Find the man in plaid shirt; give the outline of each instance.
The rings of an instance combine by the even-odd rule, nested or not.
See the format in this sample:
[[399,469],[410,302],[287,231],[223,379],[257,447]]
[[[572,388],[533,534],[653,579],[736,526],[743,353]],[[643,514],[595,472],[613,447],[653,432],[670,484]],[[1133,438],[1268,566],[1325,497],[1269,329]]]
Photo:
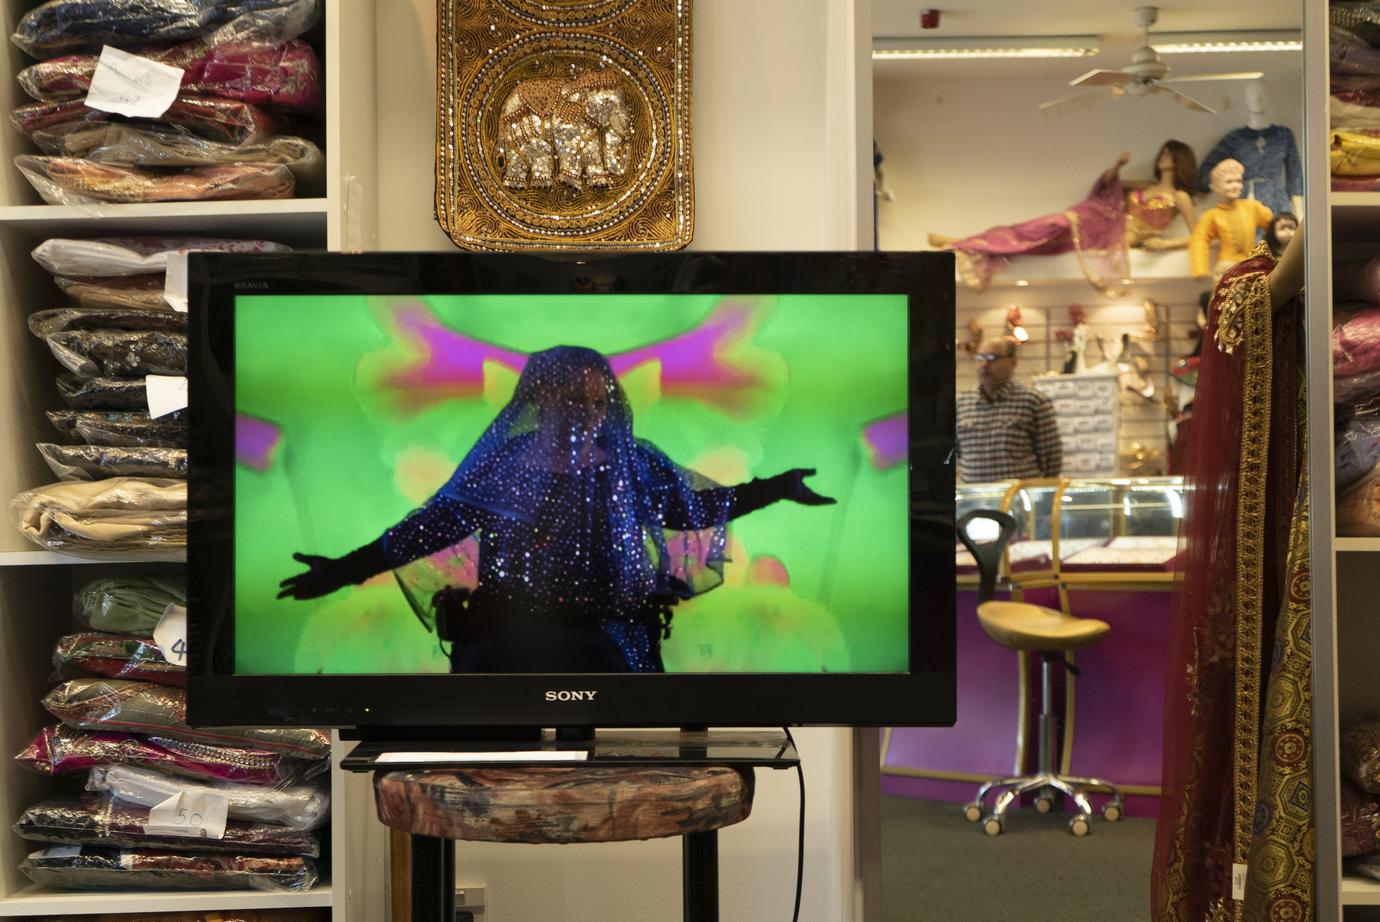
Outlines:
[[1017,344],[1008,338],[987,341],[975,358],[978,363],[980,383],[976,389],[958,395],[956,431],[960,481],[966,483],[1059,476],[1062,466],[1062,443],[1052,402],[1045,394],[1012,380],[1017,363]]

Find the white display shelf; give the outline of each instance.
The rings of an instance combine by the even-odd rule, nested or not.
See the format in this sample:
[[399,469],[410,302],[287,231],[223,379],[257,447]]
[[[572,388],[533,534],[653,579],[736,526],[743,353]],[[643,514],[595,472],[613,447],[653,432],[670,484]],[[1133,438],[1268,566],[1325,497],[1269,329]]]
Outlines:
[[76,234],[88,236],[94,233],[193,233],[198,236],[255,232],[262,235],[269,228],[297,239],[308,237],[324,238],[329,209],[327,198],[248,201],[73,206],[23,205],[0,207],[0,225],[42,237]]
[[33,566],[64,565],[97,564],[109,562],[48,551],[35,550],[25,551],[0,552],[0,567]]
[[1346,905],[1362,905],[1375,906],[1380,905],[1380,880],[1363,877],[1348,876],[1344,875],[1341,880],[1341,904]]
[[[1089,284],[1076,255],[1071,253],[1046,256],[1029,256],[1012,258],[1010,265],[992,278],[991,287],[1005,291],[1034,286],[1065,285],[1071,283]],[[1178,283],[1200,285],[1190,274],[1187,250],[1178,250],[1158,253],[1132,248],[1129,263],[1129,285],[1123,286],[1133,291],[1137,285]]]
[[1338,242],[1338,238],[1357,238],[1370,241],[1380,235],[1380,193],[1358,192],[1330,193],[1328,200],[1330,205],[1334,243]]
[[1337,552],[1355,553],[1370,552],[1380,552],[1380,538],[1370,537],[1339,537],[1335,539],[1334,546]]
[[47,914],[84,915],[145,912],[155,905],[161,913],[316,907],[332,906],[332,892],[329,883],[304,892],[264,891],[104,891],[96,892],[51,890],[32,885],[0,901],[0,917],[16,917]]

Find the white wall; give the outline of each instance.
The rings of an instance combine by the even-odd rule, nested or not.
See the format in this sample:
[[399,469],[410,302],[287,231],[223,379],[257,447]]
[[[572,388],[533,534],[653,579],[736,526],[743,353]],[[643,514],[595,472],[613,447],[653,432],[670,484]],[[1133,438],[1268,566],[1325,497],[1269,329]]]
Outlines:
[[[696,0],[694,7],[694,113],[696,188],[695,249],[834,249],[871,248],[869,7],[866,0]],[[676,841],[575,846],[513,846],[461,843],[457,855],[460,881],[486,884],[493,922],[563,919],[614,922],[680,918],[680,843]],[[432,219],[435,91],[435,0],[378,0],[378,163],[379,247],[385,249],[449,250],[453,247]],[[813,922],[848,922],[855,919],[856,858],[869,844],[867,835],[855,844],[856,777],[851,732],[834,728],[797,731],[808,783],[807,852],[801,918]],[[726,920],[788,919],[795,880],[797,789],[793,773],[760,773],[753,816],[720,834],[721,916]],[[877,798],[876,775],[862,783]]]
[[[886,179],[897,200],[880,204],[878,237],[884,249],[927,249],[928,232],[963,236],[1063,209],[1083,199],[1099,174],[1125,149],[1133,156],[1122,177],[1150,179],[1154,154],[1167,138],[1182,140],[1202,158],[1227,131],[1246,123],[1242,81],[1185,84],[1184,89],[1214,108],[1231,107],[1214,115],[1192,112],[1162,97],[1122,98],[1060,116],[1041,115],[1036,104],[1075,92],[1065,81],[1051,76],[965,79],[905,77],[888,74],[877,78],[874,87],[874,130],[883,154]],[[1272,119],[1302,135],[1302,76],[1298,71],[1266,76]],[[1173,63],[1184,70],[1228,69],[1230,55],[1219,55],[1211,65]],[[1068,61],[1071,74],[1084,64]]]

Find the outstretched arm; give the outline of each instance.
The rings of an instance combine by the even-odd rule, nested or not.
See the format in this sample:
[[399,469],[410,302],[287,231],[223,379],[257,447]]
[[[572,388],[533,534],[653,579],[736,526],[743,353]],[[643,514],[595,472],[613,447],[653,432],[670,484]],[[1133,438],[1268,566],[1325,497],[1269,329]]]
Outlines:
[[374,541],[339,558],[295,553],[292,559],[307,565],[308,571],[283,579],[278,597],[302,600],[317,598],[419,559],[460,542],[483,524],[484,512],[442,494],[437,494],[424,505],[410,514]]
[[804,478],[816,474],[815,469],[797,469],[787,471],[769,478],[757,479],[731,487],[715,487],[693,492],[694,502],[688,502],[686,495],[672,490],[661,510],[661,520],[665,527],[686,531],[707,528],[738,518],[782,500],[790,500],[803,505],[817,506],[834,504],[837,500],[819,494],[804,483]]

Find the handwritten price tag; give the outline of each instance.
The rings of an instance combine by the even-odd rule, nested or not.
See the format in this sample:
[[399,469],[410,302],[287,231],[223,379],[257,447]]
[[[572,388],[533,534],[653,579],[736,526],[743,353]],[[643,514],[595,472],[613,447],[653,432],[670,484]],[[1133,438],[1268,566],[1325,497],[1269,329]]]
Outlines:
[[180,792],[175,794],[151,808],[144,829],[149,834],[219,839],[223,838],[228,814],[228,796],[216,791],[203,790],[196,792]]
[[180,666],[186,666],[186,608],[174,604],[169,604],[153,633],[154,640],[164,657],[169,663]]
[[146,397],[150,418],[159,418],[180,409],[186,408],[188,404],[187,379],[181,376],[146,375]]
[[175,100],[180,89],[184,73],[183,69],[167,65],[105,45],[102,49],[84,104],[91,108],[131,117],[157,118],[163,115]]
[[188,277],[187,250],[178,250],[167,253],[164,299],[175,311],[186,313],[188,309]]

